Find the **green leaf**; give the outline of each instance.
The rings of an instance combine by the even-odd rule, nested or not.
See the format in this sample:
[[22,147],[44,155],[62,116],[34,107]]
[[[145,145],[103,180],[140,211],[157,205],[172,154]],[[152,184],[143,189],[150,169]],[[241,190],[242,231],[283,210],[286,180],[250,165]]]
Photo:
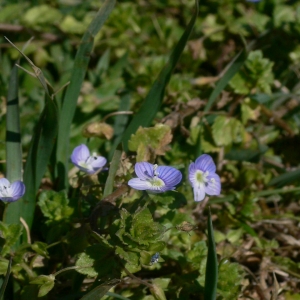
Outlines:
[[165,227],[156,222],[154,222],[151,214],[148,208],[144,208],[140,210],[133,216],[132,225],[130,232],[133,238],[141,244],[145,244],[148,245],[150,241],[154,241],[160,238],[165,231]]
[[215,300],[216,298],[217,287],[218,279],[218,265],[216,249],[215,245],[213,229],[210,210],[209,208],[207,224],[208,236],[208,251],[206,269],[205,279],[204,296],[205,300]]
[[81,267],[75,270],[82,274],[87,275],[91,277],[99,276],[100,278],[105,275],[110,274],[110,276],[116,275],[117,278],[120,274],[120,266],[116,258],[114,253],[114,249],[106,243],[102,242],[102,243],[95,244],[87,248],[85,252],[80,254],[78,259],[76,262],[76,266]]
[[0,223],[0,230],[4,239],[5,239],[5,244],[2,249],[1,254],[3,256],[4,256],[9,253],[10,253],[11,249],[18,240],[22,233],[23,229],[23,227],[22,226],[18,224],[14,224],[6,225],[5,223],[1,222]]
[[5,279],[1,287],[0,294],[0,300],[2,300],[5,292],[6,288],[9,278],[11,271],[12,257],[11,257],[8,263],[7,270],[6,274]]
[[158,284],[152,283],[152,288],[150,288],[150,291],[153,296],[156,300],[167,300],[165,294],[163,290]]
[[161,104],[163,100],[165,89],[171,77],[171,75],[178,61],[180,56],[183,51],[191,33],[198,16],[199,4],[197,0],[195,2],[195,11],[193,16],[185,31],[177,44],[170,55],[169,59],[167,63],[161,71],[151,88],[140,108],[138,112],[137,112],[124,133],[122,139],[123,146],[125,151],[128,151],[128,142],[131,136],[140,126],[144,127],[148,127],[151,123],[159,109]]
[[[118,279],[113,279],[111,280],[106,282],[98,286],[91,291],[79,300],[99,300],[113,287],[119,283],[120,283],[120,280]],[[123,297],[119,299],[127,299]]]
[[231,263],[226,259],[220,263],[219,270],[218,289],[218,293],[225,299],[237,299],[240,292],[240,287],[242,282],[243,276],[243,270],[241,266],[239,264],[235,263]]
[[43,191],[39,196],[38,203],[44,216],[49,219],[48,223],[52,223],[50,222],[55,221],[67,220],[72,214],[74,209],[73,208],[69,206],[69,201],[67,197],[66,191],[57,192],[50,190],[46,191]]
[[52,25],[54,20],[58,23],[59,23],[61,18],[62,18],[62,13],[57,9],[45,4],[41,5],[38,5],[33,7],[26,11],[26,12],[23,16],[23,20],[26,25],[35,29],[40,30],[47,24]]
[[38,295],[38,297],[42,297],[46,295],[53,289],[55,282],[55,276],[51,274],[52,275],[47,276],[45,275],[41,275],[30,282],[30,284],[35,284],[40,285]]
[[48,258],[49,256],[48,252],[47,250],[48,246],[47,244],[42,242],[37,241],[32,244],[31,245],[32,250],[34,251],[40,255]]
[[233,88],[236,93],[241,94],[247,94],[251,92],[254,88],[259,92],[270,94],[271,92],[271,84],[273,84],[274,78],[272,71],[273,63],[269,59],[263,58],[262,50],[251,51],[248,56],[243,68],[234,76],[230,82],[230,86]]
[[171,129],[168,125],[160,124],[156,124],[155,127],[145,128],[140,127],[135,134],[133,134],[128,142],[128,150],[137,152],[137,156],[136,160],[137,162],[150,160],[148,158],[157,155],[164,155],[166,150],[168,150],[168,145],[172,140],[172,136]]
[[71,125],[77,104],[77,100],[79,96],[82,83],[83,83],[90,58],[90,54],[92,51],[94,43],[94,38],[108,17],[114,7],[116,0],[106,0],[103,4],[93,20],[84,34],[81,41],[80,46],[77,52],[72,73],[71,82],[67,89],[61,108],[57,146],[56,156],[57,162],[57,166],[56,174],[61,180],[59,183],[61,189],[62,189],[68,186],[68,180],[67,176],[69,153],[69,138]]
[[212,128],[212,132],[215,143],[219,146],[226,146],[232,144],[233,142],[237,143],[242,141],[244,132],[244,127],[240,121],[234,118],[230,118],[225,116],[218,116],[215,120],[213,125]]
[[2,275],[6,274],[8,267],[9,264],[9,260],[2,258],[0,258],[0,275]]

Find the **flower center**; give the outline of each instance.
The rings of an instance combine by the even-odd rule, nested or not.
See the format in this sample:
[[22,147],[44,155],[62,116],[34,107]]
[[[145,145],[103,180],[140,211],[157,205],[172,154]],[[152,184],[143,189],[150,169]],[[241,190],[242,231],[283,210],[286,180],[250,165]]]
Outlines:
[[207,177],[209,174],[209,172],[208,171],[204,172],[200,170],[197,170],[195,176],[196,181],[199,183],[206,183],[208,181]]
[[89,170],[93,170],[93,167],[91,165],[94,160],[97,160],[97,157],[95,156],[89,156],[86,161],[81,161],[77,164],[80,166],[84,168]]
[[155,176],[153,178],[148,181],[151,183],[152,187],[160,189],[158,188],[160,188],[164,186],[165,186],[164,181],[159,178]]

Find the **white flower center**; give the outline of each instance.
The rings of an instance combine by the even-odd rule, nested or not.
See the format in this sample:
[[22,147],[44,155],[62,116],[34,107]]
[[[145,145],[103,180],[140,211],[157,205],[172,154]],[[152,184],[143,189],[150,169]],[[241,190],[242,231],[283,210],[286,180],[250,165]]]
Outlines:
[[0,187],[0,193],[2,197],[8,197],[6,198],[12,197],[12,193],[9,185],[8,187],[3,185],[3,186]]
[[159,165],[155,164],[153,166],[153,174],[155,175],[151,176],[147,173],[149,172],[145,172],[145,175],[149,178],[145,179],[151,184],[152,189],[156,190],[160,190],[161,188],[165,186],[165,184],[163,180],[158,177],[159,175],[159,173],[157,171],[158,166]]
[[158,189],[158,190],[166,185],[165,184],[160,178],[159,178],[155,176],[154,175],[153,179],[150,179],[148,180],[151,184],[154,189]]
[[200,170],[197,170],[195,174],[195,179],[198,184],[204,184],[208,182],[208,178],[206,177],[210,174],[209,173],[208,171],[204,172]]
[[97,160],[97,156],[89,156],[86,161],[79,161],[78,165],[84,168],[89,170],[93,170],[93,169],[92,165],[91,165],[94,160]]

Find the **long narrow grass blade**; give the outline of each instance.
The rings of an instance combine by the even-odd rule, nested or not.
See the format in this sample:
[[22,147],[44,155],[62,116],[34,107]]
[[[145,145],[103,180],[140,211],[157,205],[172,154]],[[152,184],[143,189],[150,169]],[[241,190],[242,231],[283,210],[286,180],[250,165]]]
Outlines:
[[45,106],[40,117],[38,122],[35,127],[29,151],[26,161],[24,173],[24,181],[26,188],[26,192],[23,198],[22,212],[22,216],[30,228],[31,227],[34,214],[36,193],[39,187],[42,178],[45,172],[53,149],[55,144],[55,140],[58,130],[58,111],[56,102],[46,95],[45,96]]
[[[18,180],[22,180],[22,149],[21,144],[20,121],[19,103],[18,94],[18,69],[16,65],[15,65],[12,70],[9,84],[7,100],[6,130],[6,175],[7,179],[11,182]],[[3,221],[7,224],[18,224],[20,221],[22,201],[20,200],[7,206],[3,217]]]
[[109,174],[107,179],[106,182],[104,190],[103,198],[109,195],[113,192],[114,182],[115,176],[119,166],[122,153],[122,151],[117,149],[116,149],[110,165]]
[[[122,133],[124,132],[128,122],[128,118],[129,118],[127,114],[122,114],[124,115],[119,115],[115,117],[114,129],[114,133],[115,137],[112,147],[112,148],[109,154],[109,159],[111,159],[117,147],[118,146],[122,139]],[[130,93],[127,91],[121,95],[120,102],[119,111],[128,111],[130,107]]]
[[99,300],[114,286],[118,284],[121,281],[117,279],[113,279],[98,286],[91,291],[86,295],[79,300]]
[[227,66],[227,70],[220,80],[211,94],[206,105],[204,109],[204,112],[208,112],[211,108],[217,98],[233,77],[238,71],[244,63],[247,57],[247,53],[244,49],[243,51],[239,52],[229,64],[229,66]]
[[5,291],[9,278],[11,271],[12,257],[10,257],[10,258],[6,274],[4,281],[1,287],[0,294],[0,300],[2,300],[4,295]]
[[173,50],[166,65],[164,67],[153,84],[150,90],[141,106],[139,110],[130,123],[125,132],[122,139],[123,146],[125,151],[128,151],[128,141],[130,138],[131,134],[135,133],[139,126],[149,126],[151,122],[154,118],[160,107],[163,100],[165,89],[171,77],[172,72],[176,65],[183,51],[191,33],[197,18],[198,14],[199,7],[198,0],[196,0],[195,5],[195,11],[193,16],[185,31],[181,37],[179,41]]
[[215,300],[216,298],[217,291],[218,273],[218,264],[214,237],[210,208],[209,211],[207,224],[208,234],[208,252],[206,268],[205,282],[204,293],[204,299],[207,300]]
[[95,36],[101,28],[111,12],[115,4],[116,0],[106,0],[89,26],[83,37],[79,48],[76,55],[70,84],[67,89],[62,105],[60,116],[59,130],[58,135],[56,156],[57,162],[57,174],[60,174],[59,183],[59,188],[64,188],[68,185],[67,176],[67,172],[69,153],[69,141],[70,129],[73,118],[74,115],[81,86],[85,76],[93,46]]
[[278,176],[278,177],[273,178],[268,184],[269,186],[273,186],[274,185],[280,187],[290,184],[294,182],[299,181],[300,175],[300,170],[296,170],[294,171],[288,172]]

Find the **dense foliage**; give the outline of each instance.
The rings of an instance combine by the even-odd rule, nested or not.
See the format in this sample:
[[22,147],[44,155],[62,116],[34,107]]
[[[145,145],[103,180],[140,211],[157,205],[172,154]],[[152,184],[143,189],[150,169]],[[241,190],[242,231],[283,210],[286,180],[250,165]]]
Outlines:
[[[65,0],[53,1],[32,0],[27,2],[4,0],[0,3],[0,66],[1,127],[0,172],[11,181],[23,179],[27,189],[23,199],[8,204],[1,201],[0,244],[0,269],[3,299],[107,299],[182,299],[204,299],[214,287],[212,252],[216,250],[218,261],[217,299],[300,299],[299,185],[300,67],[300,1],[264,0],[256,3],[231,0],[200,1],[198,16],[194,0],[132,1],[90,1]],[[126,183],[135,176],[134,164],[145,161],[173,167],[182,172],[183,178],[176,191],[154,194],[132,189]],[[209,197],[195,203],[188,170],[189,164],[203,153],[211,155],[215,161],[222,185],[221,195]],[[89,150],[105,157],[109,161],[102,171],[94,174],[81,173],[69,160],[73,149],[81,144],[87,145]],[[6,287],[5,274],[12,270]],[[19,96],[19,107],[13,102]]]

